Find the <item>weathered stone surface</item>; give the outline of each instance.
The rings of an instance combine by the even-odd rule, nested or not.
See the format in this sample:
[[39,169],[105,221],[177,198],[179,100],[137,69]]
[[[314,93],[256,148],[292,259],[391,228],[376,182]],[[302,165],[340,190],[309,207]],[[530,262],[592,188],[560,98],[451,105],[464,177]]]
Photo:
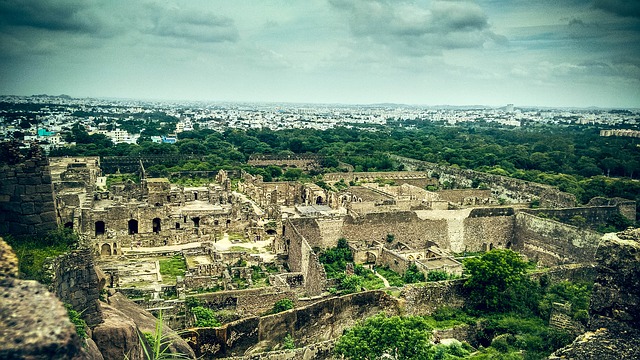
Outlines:
[[104,322],[95,327],[93,330],[92,338],[105,360],[121,360],[126,356],[131,360],[140,360],[145,359],[143,347],[138,336],[138,331],[136,325],[133,320],[120,311],[106,304],[102,304],[102,309],[104,318]]
[[[156,324],[156,318],[150,313],[144,310],[120,293],[116,293],[108,298],[108,303],[115,308],[120,311],[133,320],[141,332],[154,333]],[[171,341],[170,349],[172,353],[181,353],[191,358],[195,358],[193,351],[189,345],[174,331],[165,325],[163,328],[163,335],[166,339],[166,341]]]
[[598,263],[598,272],[595,280],[589,312],[590,318],[588,326],[588,332],[580,336],[569,346],[559,350],[550,356],[550,359],[596,359],[601,360],[636,359],[640,358],[640,242],[640,229],[634,229],[615,234],[609,234],[605,235],[596,252],[596,259]]
[[84,349],[74,327],[69,320],[67,313],[61,302],[42,285],[36,282],[16,279],[17,273],[17,260],[10,247],[0,238],[0,300],[0,355],[0,359],[100,359],[90,354],[92,349]]

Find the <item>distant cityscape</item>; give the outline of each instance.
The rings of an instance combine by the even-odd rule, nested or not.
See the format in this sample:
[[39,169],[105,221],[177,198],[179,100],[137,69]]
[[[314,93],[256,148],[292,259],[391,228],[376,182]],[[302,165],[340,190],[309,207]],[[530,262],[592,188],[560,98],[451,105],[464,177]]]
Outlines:
[[26,142],[37,141],[48,151],[53,148],[74,145],[65,141],[64,133],[79,123],[90,134],[103,134],[115,143],[137,143],[145,133],[145,126],[158,121],[164,131],[159,133],[155,131],[148,139],[154,142],[175,143],[180,132],[204,129],[223,131],[228,128],[247,129],[267,129],[276,130],[305,128],[323,130],[341,126],[365,128],[385,124],[390,120],[411,120],[439,122],[451,126],[464,123],[483,122],[508,127],[519,127],[539,124],[574,125],[590,125],[600,127],[602,136],[640,136],[640,109],[569,109],[518,107],[511,104],[501,107],[470,106],[466,107],[443,106],[425,107],[395,104],[351,105],[329,104],[245,103],[165,102],[113,99],[73,98],[64,95],[58,96],[35,95],[31,96],[0,96],[0,141],[18,139]]

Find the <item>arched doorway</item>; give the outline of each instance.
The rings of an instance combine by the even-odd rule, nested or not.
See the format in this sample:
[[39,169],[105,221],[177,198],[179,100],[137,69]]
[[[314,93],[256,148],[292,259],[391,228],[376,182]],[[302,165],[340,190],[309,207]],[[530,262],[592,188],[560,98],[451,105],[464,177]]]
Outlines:
[[111,254],[111,246],[108,244],[106,243],[101,246],[101,255],[106,256],[112,255]]
[[152,226],[154,234],[155,233],[159,233],[161,230],[161,219],[159,218],[154,218],[152,222]]
[[104,221],[99,221],[95,222],[95,236],[100,236],[105,234],[105,232],[106,226]]
[[200,219],[199,217],[196,217],[192,218],[193,223],[195,228],[198,228],[200,223]]
[[73,229],[73,222],[67,222],[64,224],[64,228],[71,229]]
[[316,204],[319,205],[323,204],[324,201],[323,200],[322,196],[318,196],[316,199]]
[[377,263],[376,262],[377,256],[372,252],[367,252],[366,255],[366,263],[373,264]]
[[266,230],[266,232],[267,234],[272,236],[277,234],[276,230],[272,229],[270,229]]
[[129,235],[137,234],[138,232],[138,221],[134,219],[130,219],[128,222],[128,231]]

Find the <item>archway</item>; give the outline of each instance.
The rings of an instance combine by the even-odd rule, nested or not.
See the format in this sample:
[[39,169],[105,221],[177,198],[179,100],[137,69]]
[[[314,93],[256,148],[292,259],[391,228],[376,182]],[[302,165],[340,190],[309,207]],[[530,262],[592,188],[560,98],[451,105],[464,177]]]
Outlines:
[[128,231],[129,235],[137,234],[138,232],[138,221],[134,219],[130,219],[128,222]]
[[111,246],[108,244],[106,243],[101,246],[101,255],[106,256],[112,255],[111,254]]
[[489,248],[491,250],[495,249],[494,248],[494,247],[493,243],[490,243]]
[[267,231],[266,229],[266,233],[269,235],[273,235],[272,236],[277,234],[276,230],[272,229],[268,229]]
[[511,249],[512,245],[513,244],[509,241],[508,243],[507,241],[506,247],[507,249]]
[[195,228],[198,228],[200,224],[200,219],[199,217],[196,217],[192,218],[193,223]]
[[373,264],[377,263],[376,262],[377,256],[372,252],[367,252],[366,255],[366,263]]
[[64,224],[64,228],[71,229],[73,229],[73,222],[67,222]]
[[154,218],[152,222],[153,226],[152,224],[153,232],[155,233],[159,233],[161,230],[161,219],[159,218]]
[[95,222],[95,235],[98,236],[104,235],[105,233],[106,226],[104,221],[99,221]]
[[323,200],[322,196],[318,196],[316,199],[316,204],[319,205],[323,204],[324,201]]

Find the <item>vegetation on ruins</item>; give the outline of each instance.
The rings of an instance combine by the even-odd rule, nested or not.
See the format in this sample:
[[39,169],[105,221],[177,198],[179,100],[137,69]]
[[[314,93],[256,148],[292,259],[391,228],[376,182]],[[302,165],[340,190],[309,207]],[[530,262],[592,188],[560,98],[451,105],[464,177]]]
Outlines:
[[177,254],[170,258],[160,259],[159,261],[160,273],[162,276],[164,281],[168,281],[175,282],[177,276],[184,276],[187,269],[186,267],[186,263],[183,256],[181,254]]
[[8,236],[4,237],[5,241],[12,247],[18,258],[20,277],[26,279],[36,280],[43,284],[47,284],[51,281],[43,270],[46,259],[66,253],[77,247],[79,239],[77,235],[71,229],[63,228],[59,228],[42,235],[38,235],[18,237]]
[[455,279],[460,277],[441,270],[435,270],[427,273],[426,281],[430,282],[439,281],[450,280]]
[[464,285],[469,291],[469,299],[477,310],[490,312],[519,311],[524,312],[537,304],[538,297],[536,284],[526,275],[528,264],[516,253],[508,249],[495,249],[483,254],[479,257],[465,259],[463,263],[468,277]]
[[411,263],[408,267],[403,276],[403,281],[408,284],[414,283],[423,282],[425,281],[425,277],[424,273],[419,270],[415,264],[416,263]]
[[85,321],[81,318],[81,313],[73,309],[72,305],[64,303],[64,305],[67,311],[68,316],[71,322],[75,327],[77,333],[79,337],[83,339],[88,337],[87,332],[87,325]]
[[[179,359],[189,359],[189,357],[185,354],[171,352],[170,347],[172,340],[170,335],[164,333],[163,330],[164,325],[162,311],[160,311],[156,319],[154,333],[144,332],[141,336],[138,332],[138,337],[143,346],[144,357],[148,360]],[[129,357],[125,355],[125,359],[129,359]]]
[[208,308],[201,306],[197,306],[190,308],[190,312],[194,316],[196,320],[194,325],[197,327],[217,327],[221,325],[220,321],[216,317],[214,311]]
[[332,248],[327,249],[320,254],[319,259],[323,265],[328,278],[338,278],[340,274],[344,274],[347,262],[353,262],[353,256],[349,247],[346,239],[340,238],[336,246]]
[[[592,291],[593,284],[584,282],[573,283],[568,281],[562,281],[557,283],[547,285],[538,307],[538,311],[541,318],[545,319],[549,317],[553,303],[569,303],[571,306],[571,315],[572,319],[581,322],[584,326],[588,320],[588,309]],[[541,284],[546,284],[546,280],[541,279]]]
[[273,314],[289,310],[294,308],[295,306],[293,300],[286,298],[279,300],[275,303],[274,303],[273,307],[269,313]]
[[383,313],[369,318],[349,329],[340,337],[335,346],[334,352],[348,359],[377,359],[386,354],[392,358],[408,359],[413,358],[419,358],[426,359],[433,358],[430,340],[432,327],[428,324],[424,318],[417,316],[410,316],[406,317],[396,316],[387,317]]

